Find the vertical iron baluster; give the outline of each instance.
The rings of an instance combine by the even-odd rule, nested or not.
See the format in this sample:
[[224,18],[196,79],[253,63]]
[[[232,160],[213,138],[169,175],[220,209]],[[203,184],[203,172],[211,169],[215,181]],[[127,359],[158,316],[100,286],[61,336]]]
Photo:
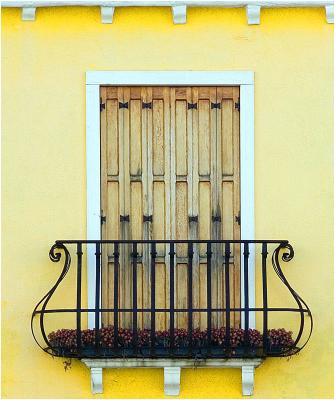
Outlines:
[[96,253],[95,251],[96,259],[96,275],[95,308],[95,345],[97,349],[100,348],[100,336],[99,332],[100,324],[100,289],[101,267],[101,250],[100,243],[96,241]]
[[174,258],[175,254],[174,247],[174,243],[170,243],[170,249],[169,253],[170,257],[170,330],[170,354],[173,354],[174,350]]
[[133,245],[132,257],[133,261],[132,263],[133,265],[133,311],[132,309],[133,315],[132,323],[133,337],[133,344],[135,353],[137,353],[137,259],[138,255],[137,250],[137,242],[134,242]]
[[207,351],[209,355],[211,352],[211,327],[212,309],[211,288],[211,257],[212,259],[211,243],[207,241],[207,295]]
[[76,312],[76,334],[77,350],[78,354],[80,353],[81,345],[82,345],[81,332],[81,283],[82,277],[81,279],[82,269],[82,254],[83,256],[82,247],[82,243],[78,242],[80,243],[77,243],[77,291]]
[[249,327],[249,287],[248,270],[249,248],[249,243],[245,241],[244,246],[244,299],[244,330],[245,328],[244,339],[245,349],[248,350],[249,344],[249,331],[248,333]]
[[262,277],[263,299],[263,349],[264,355],[266,355],[268,346],[268,342],[267,338],[268,332],[267,333],[268,327],[268,314],[267,307],[268,309],[267,290],[267,272],[266,268],[267,258],[268,253],[267,250],[267,243],[263,243],[262,246]]
[[192,292],[193,284],[192,286],[193,274],[193,243],[188,243],[188,297],[188,336],[189,348],[190,354],[192,351],[192,331],[193,323],[192,298],[193,293]]
[[155,339],[155,295],[156,291],[155,282],[156,284],[155,275],[155,259],[157,254],[156,249],[156,243],[152,243],[151,246],[151,330],[150,334],[151,340],[150,338],[151,346],[151,355],[154,355]]
[[230,344],[230,287],[229,270],[230,248],[230,243],[226,241],[225,246],[225,304],[226,302],[225,307],[226,308],[225,315],[225,345],[227,352],[229,352]]
[[118,310],[119,288],[119,258],[120,254],[119,249],[119,243],[114,243],[114,254],[113,252],[114,258],[114,346],[116,351],[118,347]]

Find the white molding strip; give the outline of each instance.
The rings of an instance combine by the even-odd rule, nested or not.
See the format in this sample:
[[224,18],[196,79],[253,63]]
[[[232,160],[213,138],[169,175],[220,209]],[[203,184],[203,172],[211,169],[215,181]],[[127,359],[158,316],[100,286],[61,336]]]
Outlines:
[[114,0],[112,1],[104,0],[23,0],[3,0],[1,3],[3,7],[45,7],[68,6],[95,6],[118,7],[169,7],[183,5],[190,7],[217,7],[238,8],[245,7],[249,5],[256,5],[267,8],[305,7],[306,8],[323,7],[334,4],[331,0],[278,0],[274,1],[260,0],[180,0]]
[[89,85],[139,85],[148,85],[152,86],[157,85],[199,85],[227,85],[254,85],[254,73],[249,71],[90,71],[86,73],[86,84]]
[[[248,240],[255,237],[254,194],[254,86],[248,85],[241,85],[240,88],[240,180],[241,206],[241,240]],[[249,293],[249,308],[255,308],[255,245],[249,244],[249,250],[250,254],[249,259],[248,271]],[[241,303],[243,308],[245,306],[244,287],[244,262],[243,251],[241,248]],[[256,328],[255,312],[249,312],[249,328]],[[244,313],[241,311],[241,325],[244,329]]]
[[[18,1],[12,0],[3,0],[1,4],[4,7],[34,8],[39,7],[81,6],[86,7],[97,6],[101,7],[102,18],[102,23],[112,23],[112,20],[115,7],[172,7],[173,20],[175,24],[186,24],[186,13],[187,7],[207,7],[246,8],[248,25],[260,24],[260,8],[282,8],[293,7],[304,8],[325,7],[326,21],[333,24],[333,12],[334,6],[333,1],[329,0],[318,1],[312,0],[279,0],[275,1],[257,0],[176,0],[116,0],[112,1],[100,0],[49,0],[45,1],[41,0],[22,0]],[[107,17],[103,15],[105,12],[109,13]],[[26,18],[21,17],[24,20],[35,20]],[[102,9],[109,9],[108,12]]]
[[[100,240],[101,236],[100,213],[100,91],[98,85],[86,85],[86,169],[87,191],[87,240]],[[95,266],[95,249],[92,245],[88,245],[87,250],[87,276],[88,298],[88,308],[95,309],[95,285],[96,281]],[[94,313],[88,313],[88,327],[92,329],[95,327]]]
[[242,382],[242,395],[247,396],[253,395],[254,387],[254,370],[262,363],[262,359],[200,359],[195,361],[194,359],[148,359],[144,358],[140,359],[84,359],[80,360],[91,370],[91,386],[93,394],[103,393],[102,380],[102,374],[103,368],[164,368],[164,395],[179,395],[180,391],[180,382],[181,368],[241,368]]

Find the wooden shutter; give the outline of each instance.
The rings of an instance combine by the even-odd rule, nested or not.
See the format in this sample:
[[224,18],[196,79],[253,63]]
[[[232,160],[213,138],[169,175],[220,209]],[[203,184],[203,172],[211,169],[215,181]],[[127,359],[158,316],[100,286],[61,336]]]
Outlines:
[[[101,87],[101,100],[104,105],[101,114],[101,207],[107,221],[102,226],[102,239],[240,239],[240,228],[235,219],[239,212],[239,114],[235,106],[238,101],[239,87]],[[205,246],[198,244],[195,248],[193,271],[193,308],[205,308],[207,303],[206,264]],[[169,307],[169,264],[167,246],[158,244],[156,264],[156,308]],[[150,308],[150,256],[148,246],[140,246],[139,253],[137,295],[138,307]],[[119,285],[120,289],[119,307],[132,308],[132,277],[130,263],[130,246],[121,246]],[[176,307],[187,308],[187,245],[178,245],[176,257],[175,301]],[[214,248],[212,283],[213,307],[221,307],[224,303],[224,285],[222,249],[217,244]],[[104,307],[113,307],[113,247],[103,251],[103,288],[102,298]],[[240,304],[239,249],[233,248],[231,257],[232,281],[231,306]],[[156,313],[156,329],[166,329],[168,325],[168,314]],[[194,326],[206,327],[206,314],[199,312],[194,314]],[[187,313],[178,313],[176,327],[187,327]],[[139,316],[139,327],[150,327],[149,312]],[[131,315],[124,312],[120,321],[121,326],[131,327]],[[213,313],[213,326],[223,326],[223,320],[220,313]],[[107,314],[102,318],[105,325],[112,324],[113,316]],[[232,324],[239,325],[238,313],[232,313]]]

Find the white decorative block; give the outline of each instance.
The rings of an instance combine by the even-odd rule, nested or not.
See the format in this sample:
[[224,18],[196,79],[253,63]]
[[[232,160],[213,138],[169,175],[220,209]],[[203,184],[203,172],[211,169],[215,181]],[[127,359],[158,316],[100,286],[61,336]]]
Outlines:
[[179,6],[174,6],[172,7],[173,19],[174,24],[185,24],[186,22],[187,9],[186,5],[181,5]]
[[180,391],[180,380],[181,368],[179,367],[164,367],[164,394],[167,395],[179,395]]
[[326,17],[327,23],[334,23],[334,5],[327,5],[326,7],[325,5]]
[[108,7],[102,6],[100,7],[101,11],[101,22],[107,24],[111,24],[113,21],[113,17],[115,8],[113,7]]
[[248,25],[260,24],[260,11],[261,7],[257,5],[248,5],[246,8],[247,14]]
[[34,7],[23,7],[22,10],[22,20],[25,21],[33,21],[35,20],[36,12],[36,8]]
[[250,396],[253,395],[254,389],[254,366],[252,365],[245,365],[243,366],[242,367],[242,395],[246,396]]
[[102,376],[102,368],[92,367],[90,368],[91,376],[91,390],[93,394],[99,394],[103,393]]

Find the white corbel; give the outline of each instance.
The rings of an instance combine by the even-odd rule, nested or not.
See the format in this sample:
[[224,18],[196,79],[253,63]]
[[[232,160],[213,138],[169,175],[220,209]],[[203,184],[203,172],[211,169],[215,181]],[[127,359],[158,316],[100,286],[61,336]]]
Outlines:
[[174,24],[184,24],[186,23],[187,13],[187,9],[186,5],[179,5],[177,6],[172,6],[173,20]]
[[329,5],[325,6],[326,17],[327,23],[334,23],[334,5]]
[[113,21],[113,17],[115,8],[113,7],[102,6],[100,7],[101,11],[101,22],[105,24],[111,24]]
[[102,374],[102,368],[92,367],[90,368],[91,378],[91,390],[93,394],[99,394],[103,393]]
[[260,24],[260,11],[261,7],[258,5],[247,5],[246,9],[247,13],[247,18],[249,26],[250,25]]
[[164,367],[164,394],[167,395],[179,395],[180,391],[180,380],[181,368],[179,367]]
[[247,396],[249,396],[253,395],[254,389],[254,366],[250,366],[246,365],[247,366],[242,366],[242,395]]
[[23,7],[22,10],[22,20],[25,21],[33,21],[35,20],[36,12],[36,7]]

